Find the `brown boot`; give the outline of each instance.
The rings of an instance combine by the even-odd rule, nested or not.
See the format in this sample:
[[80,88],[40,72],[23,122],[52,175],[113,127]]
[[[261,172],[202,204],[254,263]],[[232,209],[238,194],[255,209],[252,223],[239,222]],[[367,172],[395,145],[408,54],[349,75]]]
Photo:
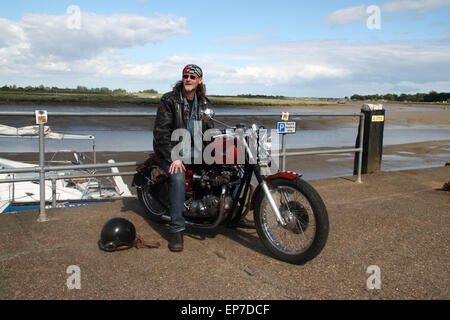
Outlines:
[[169,237],[169,243],[168,247],[171,251],[175,252],[179,252],[183,250],[183,232],[181,231],[177,232],[170,232]]

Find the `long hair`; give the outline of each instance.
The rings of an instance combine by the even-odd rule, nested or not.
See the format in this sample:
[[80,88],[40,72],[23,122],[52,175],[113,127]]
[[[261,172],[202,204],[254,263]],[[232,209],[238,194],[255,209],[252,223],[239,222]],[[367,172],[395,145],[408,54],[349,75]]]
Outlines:
[[[203,101],[206,97],[206,86],[202,83],[198,85],[196,91],[198,101]],[[174,85],[173,90],[175,92],[181,92],[181,91],[183,87],[183,81],[181,80]]]

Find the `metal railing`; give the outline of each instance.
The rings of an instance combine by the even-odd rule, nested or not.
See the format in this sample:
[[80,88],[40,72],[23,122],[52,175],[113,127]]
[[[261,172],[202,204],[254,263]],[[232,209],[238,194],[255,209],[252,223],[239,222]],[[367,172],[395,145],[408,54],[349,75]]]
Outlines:
[[[74,178],[132,175],[134,172],[90,174],[80,175],[71,175],[52,177],[46,177],[45,173],[49,171],[108,168],[115,167],[125,167],[141,165],[143,162],[98,163],[92,164],[53,166],[45,166],[44,129],[44,124],[39,124],[39,165],[35,167],[0,169],[0,174],[39,172],[39,178],[18,178],[0,179],[0,183],[5,183],[31,181],[39,181],[40,189],[40,211],[38,221],[47,221],[45,209],[45,180],[52,180],[52,185],[55,186],[55,181],[59,179]],[[273,156],[282,156],[282,165],[281,170],[284,171],[286,167],[286,157],[291,156],[354,152],[358,154],[357,178],[356,182],[361,183],[362,146],[364,131],[364,113],[290,113],[290,116],[297,117],[359,117],[359,144],[356,148],[336,149],[332,149],[316,151],[290,152],[286,152],[286,134],[282,134],[282,153]],[[75,117],[154,117],[157,115],[153,112],[93,112],[89,113],[69,112],[48,112],[48,116]],[[35,113],[28,111],[11,112],[0,111],[0,117],[5,116],[30,116],[34,117]],[[243,112],[230,113],[218,112],[214,114],[218,117],[224,116],[228,117],[239,116],[255,116],[255,113]],[[271,117],[280,117],[280,113],[263,113],[258,116]],[[56,197],[53,189],[52,205],[56,206]]]

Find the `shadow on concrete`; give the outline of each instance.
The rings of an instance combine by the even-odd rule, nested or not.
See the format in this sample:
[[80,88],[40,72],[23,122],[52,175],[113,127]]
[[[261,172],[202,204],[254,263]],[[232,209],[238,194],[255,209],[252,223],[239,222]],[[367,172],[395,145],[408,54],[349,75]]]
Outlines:
[[[191,227],[187,227],[184,233],[184,235],[193,239],[201,241],[210,238],[214,238],[220,234],[234,241],[239,244],[267,257],[274,258],[265,248],[262,244],[255,230],[251,229],[229,228],[224,226],[220,226],[212,230],[206,229],[202,229]],[[132,198],[125,198],[122,203],[123,203],[121,211],[131,211],[144,218],[151,228],[156,232],[164,239],[168,241],[169,237],[169,229],[167,223],[156,222],[150,219],[138,199]]]

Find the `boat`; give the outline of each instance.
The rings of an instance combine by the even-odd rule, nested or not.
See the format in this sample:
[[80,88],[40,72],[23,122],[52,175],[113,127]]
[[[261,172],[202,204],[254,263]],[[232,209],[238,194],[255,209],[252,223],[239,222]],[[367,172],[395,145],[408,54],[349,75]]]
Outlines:
[[[114,199],[133,196],[128,187],[123,181],[122,176],[96,177],[81,178],[76,176],[98,173],[105,173],[109,170],[112,174],[118,172],[117,166],[107,169],[95,169],[51,171],[46,172],[45,191],[45,197],[46,207],[63,207],[89,204],[103,202],[108,202]],[[0,173],[0,180],[22,178],[33,179],[33,181],[7,182],[0,183],[0,213],[40,209],[40,195],[39,172],[28,172],[26,173]],[[82,153],[72,150],[58,150],[53,155],[50,160],[45,162],[47,166],[67,164],[71,165],[86,164],[87,157]],[[32,126],[21,128],[16,128],[0,125],[0,137],[4,138],[13,137],[36,137],[38,130],[37,126]],[[0,169],[29,168],[38,167],[38,164],[29,163],[0,158]],[[52,139],[87,139],[96,141],[93,135],[71,135],[52,133],[49,127],[46,131],[45,137]],[[94,164],[96,161],[94,141],[93,146]],[[110,159],[108,163],[114,163],[114,159]]]

